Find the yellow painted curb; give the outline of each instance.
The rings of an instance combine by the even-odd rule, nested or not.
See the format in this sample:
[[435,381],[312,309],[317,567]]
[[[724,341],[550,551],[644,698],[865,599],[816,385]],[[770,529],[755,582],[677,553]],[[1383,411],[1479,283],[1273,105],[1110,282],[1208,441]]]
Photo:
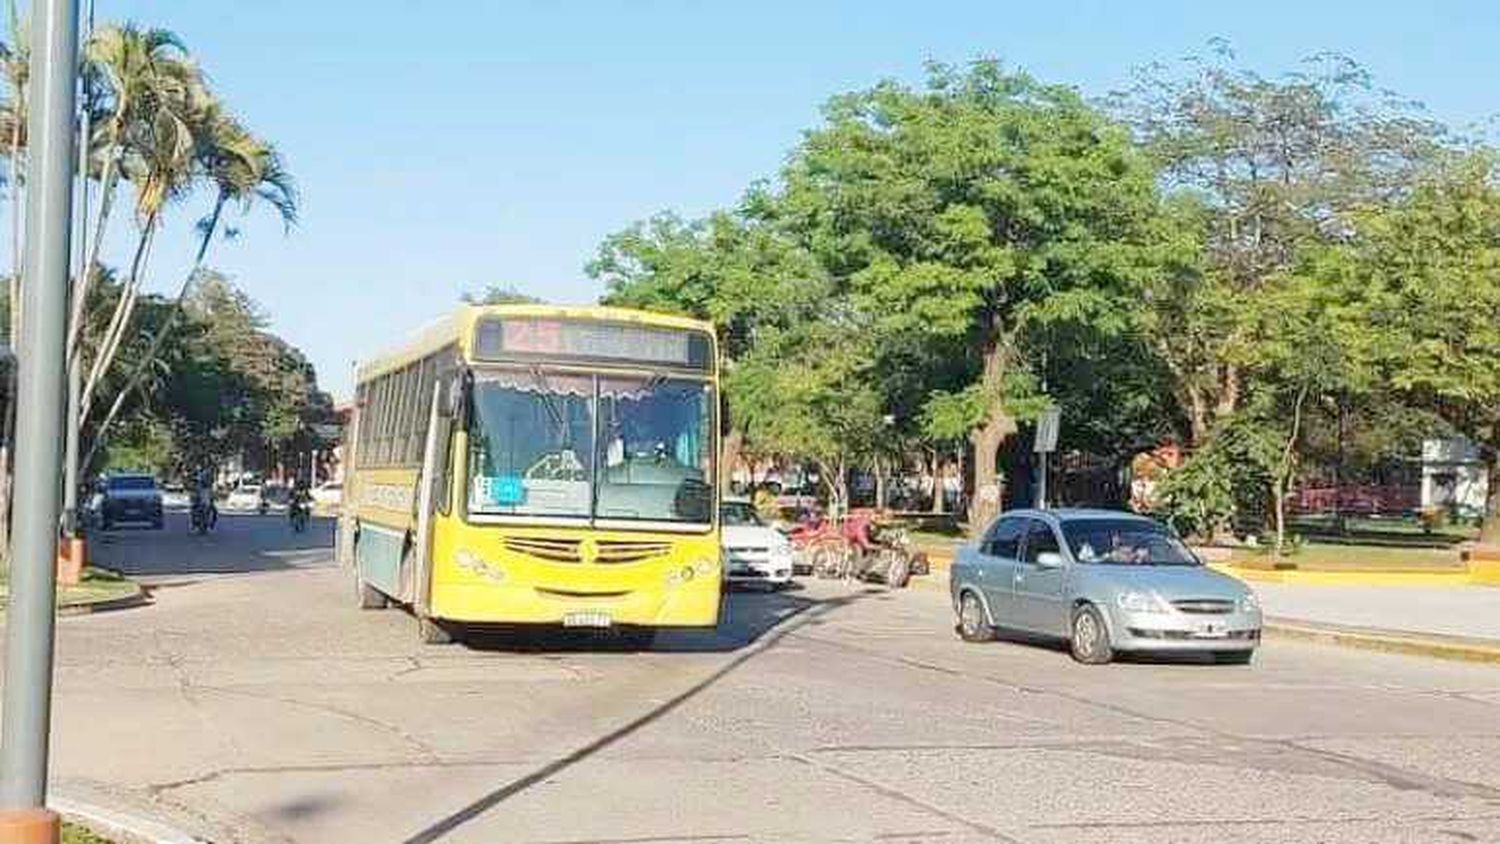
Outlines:
[[1500,646],[1475,641],[1444,637],[1316,626],[1272,620],[1266,623],[1264,631],[1268,636],[1384,652],[1470,662],[1500,664]]
[[1246,582],[1317,586],[1468,586],[1482,583],[1470,571],[1458,570],[1447,572],[1353,570],[1341,571],[1267,570],[1241,567],[1229,564],[1209,564],[1210,568]]

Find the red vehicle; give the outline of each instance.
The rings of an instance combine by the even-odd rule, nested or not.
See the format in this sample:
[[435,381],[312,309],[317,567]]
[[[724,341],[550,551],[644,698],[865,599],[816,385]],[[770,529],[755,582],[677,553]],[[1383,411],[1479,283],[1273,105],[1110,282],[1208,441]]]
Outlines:
[[927,574],[929,567],[925,555],[913,547],[904,529],[881,521],[874,510],[851,511],[838,526],[821,517],[799,523],[790,534],[796,556],[794,568],[803,573],[811,572],[821,577],[880,581],[895,588],[904,587],[912,574]]

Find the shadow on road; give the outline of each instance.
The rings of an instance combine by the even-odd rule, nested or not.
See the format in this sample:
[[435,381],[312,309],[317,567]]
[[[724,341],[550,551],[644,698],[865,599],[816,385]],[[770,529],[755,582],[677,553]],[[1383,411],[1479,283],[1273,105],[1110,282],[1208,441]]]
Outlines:
[[[402,844],[428,844],[439,840],[468,822],[535,786],[546,782],[565,770],[591,757],[664,717],[710,688],[761,653],[772,648],[784,638],[806,625],[818,623],[822,617],[882,590],[865,590],[823,600],[806,599],[782,593],[772,593],[762,596],[773,600],[772,607],[783,601],[795,602],[796,610],[783,618],[788,622],[770,631],[768,626],[742,647],[742,652],[697,683],[634,719],[587,744],[536,769],[496,789],[432,824],[405,840]],[[771,617],[774,613],[761,614],[753,603],[740,621]],[[746,631],[755,629],[751,624]]]
[[89,533],[91,562],[138,577],[158,577],[265,572],[331,564],[335,520],[314,517],[305,533],[294,532],[284,514],[222,513],[214,530],[200,536],[191,532],[186,511],[168,511],[165,529],[123,528],[109,531],[95,530]]
[[461,632],[461,644],[471,649],[529,653],[626,652],[638,651],[692,653],[733,652],[751,645],[776,626],[813,607],[828,602],[802,597],[794,590],[772,592],[756,591],[733,591],[727,598],[719,625],[712,629],[661,630],[650,645],[643,645],[617,631],[574,631],[551,626],[465,625]]

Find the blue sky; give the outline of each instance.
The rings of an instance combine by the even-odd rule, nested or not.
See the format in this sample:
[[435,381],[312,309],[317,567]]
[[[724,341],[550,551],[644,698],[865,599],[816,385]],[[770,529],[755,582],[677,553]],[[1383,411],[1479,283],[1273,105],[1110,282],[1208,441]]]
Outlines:
[[[918,80],[924,60],[962,61],[984,55],[1097,95],[1123,85],[1131,67],[1200,50],[1211,36],[1228,37],[1245,63],[1269,74],[1292,68],[1306,54],[1333,49],[1361,59],[1380,83],[1426,103],[1432,115],[1459,125],[1497,113],[1493,82],[1500,74],[1500,12],[1491,3],[1259,2],[827,2],[488,2],[96,0],[100,20],[130,19],[177,30],[245,121],[281,145],[304,193],[303,220],[288,236],[264,215],[246,220],[239,240],[217,245],[211,259],[265,306],[277,331],[308,352],[328,390],[347,396],[351,362],[379,351],[454,304],[461,291],[500,282],[556,302],[591,302],[601,291],[581,270],[605,235],[664,208],[693,216],[733,202],[752,180],[772,174],[829,95],[891,77]],[[172,287],[189,261],[190,227],[206,198],[177,207],[154,260],[151,288]],[[123,236],[105,260],[121,262]]]

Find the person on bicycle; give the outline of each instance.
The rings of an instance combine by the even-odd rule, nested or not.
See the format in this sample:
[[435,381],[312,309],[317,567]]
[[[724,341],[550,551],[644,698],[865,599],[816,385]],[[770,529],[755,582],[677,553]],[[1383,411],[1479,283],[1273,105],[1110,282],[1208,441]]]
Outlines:
[[218,515],[213,495],[212,470],[205,468],[196,473],[193,482],[191,497],[191,506],[193,515],[197,518],[201,518],[206,527],[213,528],[216,524]]
[[295,522],[298,518],[305,518],[310,511],[311,497],[309,485],[305,478],[298,478],[289,494],[288,505],[289,518]]

